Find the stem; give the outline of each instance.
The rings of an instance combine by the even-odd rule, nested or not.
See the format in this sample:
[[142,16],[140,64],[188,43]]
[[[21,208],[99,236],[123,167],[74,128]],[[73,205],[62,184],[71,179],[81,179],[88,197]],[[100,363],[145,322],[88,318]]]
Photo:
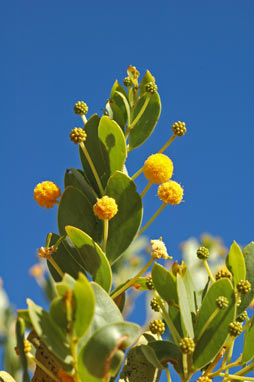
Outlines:
[[37,359],[30,353],[27,353],[27,357],[31,360],[42,370],[53,380],[57,382],[61,382],[61,380],[57,377],[49,370]]
[[167,382],[171,382],[171,377],[169,369],[169,366],[166,370],[167,380]]
[[84,144],[84,142],[82,142],[81,141],[80,146],[86,158],[89,163],[91,169],[95,178],[99,189],[102,196],[104,193],[104,191],[99,177],[94,165],[88,152]]
[[142,199],[143,196],[144,198],[144,196],[150,188],[152,186],[152,182],[148,182],[146,186],[140,195]]
[[143,167],[141,168],[132,176],[132,180],[135,180],[143,171]]
[[228,345],[224,354],[224,357],[222,362],[221,367],[223,370],[226,368],[226,363],[230,347],[233,340],[233,337],[230,336],[228,342],[227,340],[228,344]]
[[181,338],[171,319],[168,314],[166,310],[163,302],[161,301],[159,302],[162,313],[163,319],[164,319],[169,329],[176,344],[177,344],[180,342]]
[[243,375],[244,375],[250,371],[252,371],[254,369],[254,365],[252,362],[251,364],[247,366],[241,370],[236,373],[235,375],[240,375],[238,376]]
[[46,239],[46,243],[45,248],[48,249],[49,248],[52,236],[52,235],[51,231],[50,234],[49,232]]
[[107,243],[108,235],[109,222],[108,219],[104,219],[103,221],[104,225],[103,238],[102,248],[104,252],[106,251],[106,247]]
[[160,153],[164,152],[167,147],[173,142],[176,137],[175,133],[174,135],[170,136],[172,137],[167,141],[167,143],[157,152]]
[[81,114],[81,117],[85,125],[87,122],[87,120],[84,114]]
[[140,119],[144,112],[149,102],[151,97],[151,93],[147,93],[147,95],[144,103],[137,116],[136,117],[128,127],[127,125],[127,129],[130,130],[134,128],[134,127]]
[[69,335],[70,343],[70,352],[73,358],[73,363],[74,373],[73,377],[75,382],[80,382],[77,369],[78,362],[77,359],[77,339],[74,337],[73,332],[73,318],[72,297],[72,291],[67,289],[66,294],[65,302],[66,306],[66,316],[68,324],[68,328],[67,330]]
[[155,219],[163,209],[166,205],[166,203],[163,203],[160,207],[156,212],[145,225],[142,229],[138,232],[137,237],[141,235],[149,226]]
[[214,283],[215,281],[213,274],[212,274],[209,266],[207,262],[207,260],[203,260],[203,263],[206,269],[211,281]]
[[187,354],[182,354],[183,369],[185,380],[188,374],[188,363]]
[[137,279],[142,276],[151,265],[153,263],[154,259],[152,256],[146,265],[145,265],[137,275],[132,278],[121,288],[112,295],[111,298],[114,299],[124,292],[126,290],[133,284],[134,284]]
[[204,376],[208,376],[206,375],[210,374],[209,377],[211,379],[212,379],[216,376],[217,376],[223,371],[226,369],[228,369],[242,365],[241,364],[241,360],[242,356],[240,356],[235,362],[225,365],[227,366],[222,367],[215,372],[211,374],[210,373],[211,370],[213,370],[213,369],[220,359],[222,357],[218,357],[218,354],[215,360],[217,360],[217,362],[214,361],[211,365],[214,365],[212,369],[209,367],[204,374]]
[[57,272],[62,278],[64,277],[64,273],[63,272],[56,262],[55,261],[51,255],[48,259],[48,260]]
[[249,318],[244,326],[243,325],[242,331],[245,331],[249,325],[250,325],[251,321]]
[[233,380],[248,381],[254,381],[254,377],[239,376],[235,374],[236,375],[230,374],[226,374],[220,373],[219,376],[224,377],[228,377]]
[[219,307],[218,309],[217,307],[214,312],[211,315],[202,328],[197,338],[196,337],[196,342],[198,342],[206,330],[209,325],[217,315],[220,311]]
[[210,379],[211,378],[212,379],[211,375],[213,376],[214,374],[218,375],[217,374],[218,371],[221,372],[222,370],[223,369],[219,369],[219,370],[212,374],[210,375],[209,376],[210,373],[215,367],[220,360],[222,358],[225,351],[224,349],[220,352],[219,352],[213,361],[206,370],[204,374],[204,376],[208,376],[208,374]]

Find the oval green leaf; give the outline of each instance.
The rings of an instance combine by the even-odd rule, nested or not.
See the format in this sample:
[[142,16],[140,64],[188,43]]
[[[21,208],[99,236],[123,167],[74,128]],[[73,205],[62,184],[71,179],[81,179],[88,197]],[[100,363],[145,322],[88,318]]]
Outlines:
[[246,363],[250,361],[254,356],[254,345],[253,347],[254,341],[254,315],[251,319],[251,321],[247,329],[246,330],[244,338],[244,346],[243,353],[241,361],[242,363]]
[[[62,273],[67,273],[73,277],[73,278],[77,279],[79,272],[87,273],[86,272],[79,255],[79,254],[74,247],[74,252],[70,247],[67,239],[65,238],[60,244],[56,252],[53,253],[52,256],[55,261],[60,268],[64,272]],[[55,281],[58,282],[62,280],[62,278],[49,261],[47,259],[47,263],[50,273]],[[60,237],[59,235],[53,233],[50,244],[53,245],[57,242]]]
[[[151,97],[149,103],[140,119],[134,127],[130,132],[129,139],[129,151],[133,150],[145,142],[149,137],[152,133],[156,125],[160,115],[161,110],[161,106],[160,97],[156,91]],[[133,117],[133,121],[141,109],[146,99],[146,94],[139,99],[137,104],[134,110]]]
[[74,169],[75,168],[71,168],[67,170],[66,171],[64,180],[65,188],[69,186],[71,186],[79,190],[86,195],[86,196],[92,204],[96,203],[97,196],[95,192],[86,179],[84,174],[83,171]]
[[[109,176],[109,171],[108,164],[104,162],[103,148],[100,140],[98,136],[98,129],[100,120],[99,116],[95,114],[91,117],[89,119],[85,125],[85,129],[87,136],[86,140],[84,143],[87,150],[92,160],[101,181],[103,187],[105,187]],[[80,146],[79,150],[81,162],[84,170],[85,175],[89,183],[98,195],[101,196],[101,194],[94,176],[89,163]]]
[[114,198],[118,206],[118,212],[113,219],[109,220],[109,228],[108,239],[106,249],[106,255],[110,263],[112,263],[118,259],[121,254],[125,251],[132,242],[137,233],[141,223],[143,210],[142,207],[142,201],[140,196],[137,192],[135,183],[128,176],[121,172],[116,171],[110,178],[106,187],[105,194],[113,198]]
[[160,264],[154,263],[152,270],[152,277],[154,284],[155,288],[159,294],[169,305],[174,304],[178,304],[178,300],[176,284],[176,279],[174,275],[170,272],[168,271],[162,266]]
[[80,229],[85,232],[95,240],[95,241],[100,242],[102,235],[102,222],[96,218],[93,212],[93,205],[89,200],[82,192],[75,188],[71,187],[67,187],[63,193],[60,202],[58,210],[58,225],[59,231],[62,236],[66,234],[65,230],[65,226],[70,225]]
[[184,336],[188,336],[191,338],[195,337],[194,336],[194,332],[193,328],[191,312],[189,303],[188,298],[188,294],[186,290],[184,282],[180,274],[178,272],[177,277],[177,290],[179,306],[181,318],[182,328],[184,335]]
[[70,354],[70,350],[67,339],[66,333],[59,328],[54,322],[51,317],[49,313],[47,312],[41,307],[37,305],[31,300],[27,299],[29,314],[34,329],[36,333],[47,347],[49,351],[53,353],[57,358],[63,364],[69,365],[73,360]]
[[81,338],[85,333],[89,327],[92,321],[94,313],[95,307],[95,299],[93,291],[91,286],[89,282],[85,276],[80,273],[78,279],[75,283],[74,289],[73,291],[75,299],[75,318],[73,327],[77,338]]
[[139,333],[139,326],[133,323],[121,322],[116,322],[118,323],[109,324],[96,331],[81,351],[79,356],[84,363],[88,371],[94,376],[98,378],[106,377],[115,373],[122,363],[124,356],[124,350],[128,348],[135,340]]
[[103,116],[100,121],[98,129],[98,135],[101,142],[103,146],[104,165],[108,167],[108,174],[112,175],[116,170],[122,171],[127,156],[126,143],[124,135],[119,125],[113,120],[106,116]]
[[140,97],[141,97],[146,94],[146,84],[150,82],[155,82],[155,79],[149,71],[148,69],[146,72],[146,73],[142,79],[141,83],[140,84]]
[[112,282],[112,273],[110,265],[105,255],[99,246],[91,237],[81,230],[77,228],[70,226],[66,226],[65,229],[67,234],[72,241],[76,247],[78,251],[87,272],[90,273],[94,281],[95,281],[99,284],[108,292],[110,291]]
[[235,287],[240,280],[245,280],[246,276],[246,270],[245,263],[242,251],[238,244],[234,241],[230,248],[229,252],[226,259],[226,264],[233,276],[234,283]]
[[231,282],[227,279],[221,279],[212,284],[205,296],[200,309],[197,322],[194,328],[196,339],[200,332],[216,308],[216,299],[220,296],[227,297],[229,304],[227,308],[221,310],[208,326],[206,330],[196,345],[195,351],[193,355],[193,363],[195,369],[201,369],[212,360],[221,349],[228,336],[228,327],[230,323],[234,321],[235,311],[235,294]]
[[247,246],[243,248],[243,252],[246,269],[246,278],[250,283],[252,287],[251,291],[247,294],[241,296],[241,303],[237,310],[237,315],[241,314],[242,312],[248,308],[251,302],[254,298],[254,242],[250,242]]

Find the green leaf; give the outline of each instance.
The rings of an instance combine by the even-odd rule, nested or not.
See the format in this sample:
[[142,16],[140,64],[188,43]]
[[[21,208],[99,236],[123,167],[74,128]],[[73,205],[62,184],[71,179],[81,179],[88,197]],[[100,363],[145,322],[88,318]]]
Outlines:
[[142,201],[140,196],[137,192],[135,183],[128,176],[121,172],[117,171],[109,178],[105,193],[110,197],[114,198],[118,206],[118,212],[113,219],[109,220],[109,229],[106,253],[108,260],[112,263],[117,260],[120,255],[125,251],[132,242],[137,233],[141,223],[143,210],[142,209]]
[[135,324],[124,322],[116,322],[118,323],[109,324],[96,331],[81,351],[79,356],[84,363],[88,371],[94,376],[98,378],[106,377],[109,375],[114,375],[120,367],[124,358],[124,350],[128,348],[133,343],[137,337],[139,332],[139,327]]
[[245,280],[246,274],[246,270],[245,263],[242,251],[241,250],[237,243],[234,241],[230,248],[229,252],[226,259],[226,264],[228,268],[233,275],[234,285],[236,286],[239,281],[241,280]]
[[75,188],[80,190],[82,193],[86,195],[86,196],[92,204],[96,203],[97,196],[95,192],[86,179],[84,174],[83,171],[74,169],[75,168],[71,168],[67,170],[66,171],[64,181],[65,187],[66,189],[69,185]]
[[[60,244],[56,252],[54,252],[52,256],[55,261],[64,273],[70,274],[73,278],[77,279],[79,271],[85,273],[85,269],[83,265],[79,255],[74,247],[74,251],[70,248],[68,240],[65,238]],[[47,261],[48,268],[54,280],[57,282],[62,280],[62,278],[49,261]],[[60,237],[59,235],[53,233],[51,240],[51,245],[53,245],[57,242]]]
[[216,299],[220,296],[227,297],[229,304],[227,308],[221,310],[208,326],[206,330],[196,345],[195,351],[193,355],[194,369],[201,369],[212,360],[221,349],[228,336],[228,327],[230,323],[234,321],[235,311],[235,294],[231,282],[227,279],[220,279],[211,285],[202,303],[196,324],[194,328],[195,334],[195,338],[197,338],[200,332],[216,308]]
[[182,277],[185,287],[186,292],[188,297],[188,301],[189,307],[191,312],[196,313],[195,298],[195,293],[194,286],[193,282],[192,277],[188,268],[185,268],[185,269],[184,273]]
[[241,303],[237,310],[237,315],[241,314],[243,311],[247,309],[251,302],[254,298],[254,242],[250,242],[243,250],[244,259],[246,267],[246,278],[250,283],[252,287],[251,291],[247,294],[245,295],[241,295]]
[[140,345],[140,348],[142,351],[147,360],[156,368],[159,369],[163,369],[163,367],[158,358],[156,354],[156,353],[153,348],[148,345]]
[[65,297],[60,296],[56,296],[52,301],[50,305],[50,315],[52,318],[52,319],[60,328],[65,329],[67,328],[68,323],[66,315],[65,301]]
[[27,309],[23,309],[21,310],[17,310],[18,317],[24,320],[25,328],[28,329],[32,329],[32,324],[30,318],[29,313]]
[[85,195],[77,189],[71,187],[67,187],[62,195],[59,206],[58,213],[58,224],[60,235],[65,235],[65,226],[70,225],[80,229],[84,231],[96,241],[99,242],[102,237],[102,222],[96,218],[93,212],[93,205]]
[[56,286],[56,290],[59,296],[63,296],[62,297],[66,295],[66,291],[69,289],[73,290],[74,288],[75,283],[75,279],[68,274],[66,273],[63,278],[61,282],[58,282],[54,285]]
[[[100,140],[98,136],[98,129],[100,120],[99,116],[95,114],[91,117],[89,119],[85,125],[85,129],[87,136],[86,140],[84,143],[87,150],[92,160],[102,184],[103,187],[105,187],[109,176],[109,171],[108,164],[104,162],[104,157],[103,148]],[[79,150],[81,162],[83,167],[86,178],[88,179],[89,183],[98,195],[101,196],[101,194],[94,176],[89,163],[82,150],[80,146]]]
[[181,323],[181,317],[179,309],[174,306],[169,306],[168,308],[168,312],[169,316],[171,319],[177,331],[182,338],[184,337],[184,336]]
[[108,100],[107,104],[106,105],[106,110],[108,111],[108,115],[110,119],[112,119],[117,122],[117,123],[121,128],[123,132],[124,133],[126,122],[126,121],[122,112],[119,106],[112,100]]
[[95,307],[95,299],[93,291],[91,286],[89,282],[85,276],[80,273],[78,279],[75,283],[74,289],[75,305],[75,313],[74,330],[77,338],[81,338],[85,333],[89,327],[92,321],[94,313]]
[[107,174],[111,175],[117,170],[122,171],[127,155],[125,138],[121,128],[115,121],[106,116],[103,116],[100,121],[98,129],[98,135],[101,142],[104,148],[103,152],[104,156],[104,162],[108,167],[109,169]]
[[182,326],[183,331],[185,336],[189,336],[190,338],[194,338],[194,333],[193,328],[192,319],[189,302],[188,299],[188,295],[185,286],[184,282],[180,274],[178,272],[177,277],[177,289],[179,305],[181,318]]
[[253,345],[254,341],[254,316],[252,316],[251,321],[251,322],[246,330],[244,338],[244,344],[243,353],[241,361],[242,363],[246,363],[250,361],[254,356],[254,349]]
[[66,333],[61,330],[54,322],[51,317],[49,313],[47,312],[41,307],[37,305],[31,300],[27,299],[28,308],[30,317],[33,327],[35,331],[38,336],[47,347],[49,351],[53,353],[59,360],[68,365],[72,362],[72,358],[67,340]]
[[[161,106],[160,97],[156,91],[151,97],[149,103],[140,119],[134,127],[130,132],[129,139],[129,151],[133,150],[145,142],[149,137],[152,133],[156,125],[160,115],[161,110]],[[146,95],[143,95],[138,101],[133,113],[133,120],[135,119],[142,107],[146,99]]]
[[128,115],[130,114],[130,108],[128,98],[128,96],[123,86],[119,84],[117,80],[116,80],[112,88],[111,92],[110,101],[110,105],[112,109],[113,113],[113,117],[116,122],[120,122],[119,124],[123,131],[124,131],[124,129],[128,119]]
[[[173,365],[180,364],[181,360],[181,353],[177,345],[172,342],[168,341],[158,340],[157,341],[149,342],[147,346],[146,347],[152,349],[153,353],[150,353],[150,355],[155,355],[156,359],[154,364],[152,358],[150,361],[155,367],[161,368],[166,367],[168,362],[172,363]],[[142,350],[146,356],[144,349],[145,346],[143,345]],[[158,362],[160,366],[161,367],[158,367]],[[149,360],[147,356],[145,357]],[[155,366],[156,362],[157,366]],[[148,352],[147,355],[149,356]]]
[[111,288],[112,280],[112,273],[110,265],[105,255],[97,243],[88,235],[84,232],[77,228],[70,226],[65,226],[66,232],[76,247],[82,259],[84,265],[87,272],[90,273],[94,281],[101,285],[105,290],[109,292]]
[[162,266],[160,264],[154,263],[152,270],[152,277],[154,284],[155,288],[159,294],[169,305],[172,304],[178,304],[178,299],[176,285],[176,279],[174,275],[170,272],[168,271]]
[[141,83],[140,84],[140,97],[141,97],[146,94],[146,84],[150,82],[155,82],[155,79],[149,71],[148,69],[146,72],[146,73],[142,79]]
[[126,359],[125,364],[121,372],[119,382],[158,382],[161,374],[161,370],[156,368],[148,361],[143,352],[140,345],[135,345],[128,351]]

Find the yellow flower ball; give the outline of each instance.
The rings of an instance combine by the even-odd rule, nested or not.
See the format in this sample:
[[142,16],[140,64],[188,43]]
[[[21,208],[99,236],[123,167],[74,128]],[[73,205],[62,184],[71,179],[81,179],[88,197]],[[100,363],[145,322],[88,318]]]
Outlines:
[[53,182],[49,181],[44,181],[44,182],[37,184],[37,185],[34,190],[34,200],[42,207],[46,207],[47,209],[52,208],[57,201],[56,200],[61,194],[60,188]]
[[172,177],[173,171],[173,163],[171,159],[167,156],[163,154],[159,153],[149,156],[148,159],[145,161],[143,169],[144,175],[146,179],[153,183],[157,184],[162,183],[167,181]]
[[94,214],[100,219],[103,220],[109,220],[113,218],[116,214],[118,211],[118,207],[114,199],[107,196],[103,196],[102,198],[98,199],[96,203],[93,207]]
[[182,200],[183,196],[183,189],[180,184],[174,181],[171,180],[162,184],[158,187],[158,196],[164,203],[169,204],[175,205],[179,204]]

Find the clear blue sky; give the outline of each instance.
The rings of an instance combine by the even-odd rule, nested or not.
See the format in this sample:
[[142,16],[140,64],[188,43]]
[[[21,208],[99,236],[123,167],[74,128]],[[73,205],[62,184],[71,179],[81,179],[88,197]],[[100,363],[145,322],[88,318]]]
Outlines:
[[[143,75],[148,68],[155,76],[162,102],[162,114],[154,134],[140,150],[129,155],[128,166],[130,174],[135,173],[150,153],[155,153],[169,137],[171,124],[177,120],[186,121],[188,134],[173,144],[167,153],[175,163],[174,179],[183,183],[185,191],[185,202],[179,206],[165,209],[158,220],[147,232],[153,239],[162,235],[171,255],[179,257],[179,243],[191,236],[198,236],[205,231],[223,237],[228,247],[234,239],[242,246],[253,240],[254,217],[253,142],[253,72],[254,64],[253,41],[254,32],[253,21],[254,4],[252,0],[196,1],[115,1],[19,0],[15,1],[7,0],[0,3],[1,83],[1,191],[1,241],[0,274],[11,300],[19,307],[25,307],[25,300],[28,296],[39,303],[43,301],[35,282],[28,274],[28,268],[36,262],[36,249],[44,244],[46,234],[50,231],[56,232],[56,209],[46,210],[37,206],[33,199],[33,188],[39,181],[52,180],[62,187],[65,168],[79,167],[77,149],[68,140],[69,131],[75,126],[82,126],[81,121],[73,112],[73,105],[78,100],[85,100],[89,107],[89,115],[101,112],[115,79],[122,80],[129,64],[135,65]],[[154,187],[145,199],[146,207],[144,219],[149,218],[158,206]],[[140,191],[144,184],[141,178]]]

